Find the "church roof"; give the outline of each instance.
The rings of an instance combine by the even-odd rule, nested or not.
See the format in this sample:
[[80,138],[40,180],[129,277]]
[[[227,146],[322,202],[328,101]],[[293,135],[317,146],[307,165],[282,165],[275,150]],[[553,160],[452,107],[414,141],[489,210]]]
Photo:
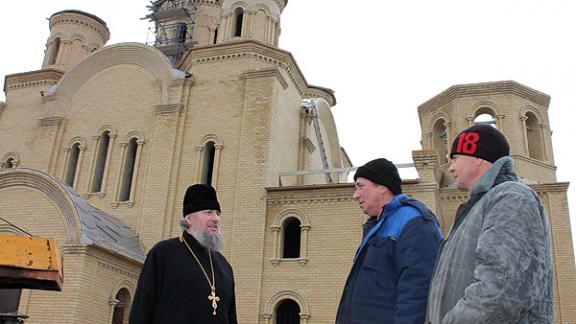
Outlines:
[[144,262],[146,255],[141,246],[138,238],[135,232],[127,225],[119,219],[100,210],[90,205],[77,193],[71,187],[63,185],[63,187],[71,199],[77,210],[80,222],[83,242],[87,245],[95,245],[103,248],[107,250],[124,256],[139,262]]
[[71,13],[80,14],[86,16],[95,20],[101,24],[106,27],[107,26],[105,21],[95,15],[79,10],[62,10],[51,15],[50,19],[54,16],[60,14],[67,13]]

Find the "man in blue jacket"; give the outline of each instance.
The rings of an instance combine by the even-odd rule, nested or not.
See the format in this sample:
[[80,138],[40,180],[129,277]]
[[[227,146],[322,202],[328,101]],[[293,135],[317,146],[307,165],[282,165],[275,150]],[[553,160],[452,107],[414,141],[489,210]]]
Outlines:
[[402,194],[401,180],[394,164],[384,158],[380,158],[369,162],[358,169],[354,177],[356,189],[353,198],[358,201],[361,210],[369,217],[364,226],[363,238],[354,258],[354,262],[342,295],[335,324],[378,324],[423,323],[425,319],[426,305],[429,285],[437,254],[442,238],[436,217],[424,204]]

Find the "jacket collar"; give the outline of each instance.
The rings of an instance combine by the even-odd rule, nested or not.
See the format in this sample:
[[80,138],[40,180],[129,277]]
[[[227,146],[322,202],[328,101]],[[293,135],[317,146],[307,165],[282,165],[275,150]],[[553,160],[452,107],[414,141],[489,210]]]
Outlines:
[[389,203],[384,206],[381,214],[380,217],[381,218],[392,213],[393,211],[401,206],[401,200],[402,200],[408,197],[404,194],[399,194],[394,197]]
[[517,175],[513,170],[513,161],[511,157],[505,156],[495,161],[492,165],[477,182],[470,190],[470,196],[473,197],[484,193],[488,191],[495,186],[501,183],[509,181],[517,181],[518,179]]

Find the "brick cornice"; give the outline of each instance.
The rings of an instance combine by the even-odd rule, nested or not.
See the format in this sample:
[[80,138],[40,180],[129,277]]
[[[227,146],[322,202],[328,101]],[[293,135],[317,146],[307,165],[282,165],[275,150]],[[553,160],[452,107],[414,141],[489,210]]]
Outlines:
[[274,205],[287,205],[292,204],[315,203],[340,202],[343,201],[353,201],[352,193],[353,195],[354,185],[351,183],[347,183],[343,184],[311,185],[300,186],[278,187],[269,187],[265,188],[267,192],[267,203],[269,206]]
[[73,10],[68,11],[63,11],[53,14],[50,20],[49,27],[51,31],[56,25],[65,24],[72,24],[77,25],[88,28],[92,30],[98,34],[101,38],[103,45],[109,40],[110,36],[110,32],[107,27],[105,22],[99,18],[90,14],[79,11]]
[[302,97],[306,97],[306,93],[313,93],[317,94],[324,93],[321,97],[328,101],[331,107],[336,104],[334,94],[324,88],[309,85],[293,57],[291,53],[255,40],[238,40],[219,44],[196,47],[188,51],[180,67],[181,70],[190,72],[194,65],[203,64],[219,63],[225,61],[241,59],[253,59],[261,61],[277,66],[279,70],[285,71],[288,77],[292,82]]
[[547,183],[535,184],[529,185],[533,190],[539,193],[555,192],[566,193],[568,189],[570,183],[568,182],[556,182],[554,183]]
[[244,75],[246,78],[250,78],[271,77],[276,77],[277,79],[284,89],[285,89],[289,86],[285,80],[282,75],[277,68],[271,68],[269,69],[264,69],[246,72],[245,71]]
[[543,161],[539,160],[523,155],[511,155],[512,159],[526,162],[534,164],[538,166],[548,169],[556,171],[557,167],[553,165]]
[[465,97],[509,94],[518,96],[543,106],[548,107],[550,100],[550,96],[514,81],[500,81],[496,82],[492,82],[457,85],[453,86],[418,106],[418,111],[421,116],[424,116],[444,105],[456,99]]
[[56,84],[60,79],[65,72],[59,70],[53,69],[43,69],[41,70],[33,71],[22,73],[8,75],[5,77],[5,81],[4,90],[9,90],[21,88],[25,88],[40,85],[49,85]]

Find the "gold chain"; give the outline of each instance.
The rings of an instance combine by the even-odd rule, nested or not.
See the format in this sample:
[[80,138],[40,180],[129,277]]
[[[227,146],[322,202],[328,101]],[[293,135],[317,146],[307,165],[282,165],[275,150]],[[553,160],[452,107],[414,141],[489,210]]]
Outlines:
[[212,282],[210,282],[210,278],[208,278],[208,275],[202,264],[194,252],[190,247],[184,238],[184,232],[180,236],[180,242],[184,243],[196,261],[202,270],[210,288],[210,295],[208,295],[208,300],[212,301],[212,308],[213,310],[212,315],[216,316],[216,308],[218,308],[218,302],[220,301],[220,297],[216,296],[216,278],[214,278],[214,267],[212,264],[212,254],[208,248],[208,257],[210,260],[210,270],[212,270]]
[[216,310],[218,306],[217,303],[221,299],[216,295],[215,286],[215,278],[213,266],[210,249],[207,249],[209,256],[210,264],[212,275],[212,282],[210,282],[209,278],[204,268],[198,258],[190,247],[187,242],[184,238],[182,233],[180,236],[180,241],[183,242],[194,257],[201,269],[205,277],[208,282],[211,289],[211,292],[208,298],[212,303],[213,311],[213,315],[216,316]]
[[212,282],[210,281],[208,276],[204,268],[198,258],[193,251],[189,245],[186,241],[183,236],[183,234],[180,234],[180,241],[184,243],[197,262],[210,286],[211,290],[215,290],[215,279],[212,260],[211,255],[211,253],[209,249],[207,249],[208,251],[212,276]]

